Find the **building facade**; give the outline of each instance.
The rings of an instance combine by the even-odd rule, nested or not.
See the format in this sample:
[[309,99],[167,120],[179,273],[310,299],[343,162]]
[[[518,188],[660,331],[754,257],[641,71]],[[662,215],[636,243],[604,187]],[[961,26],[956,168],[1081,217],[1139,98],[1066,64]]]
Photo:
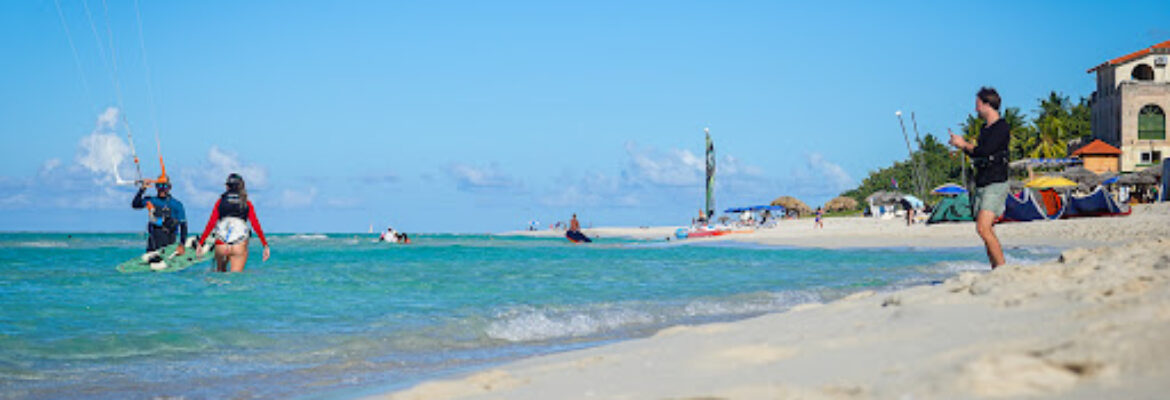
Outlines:
[[1166,135],[1170,128],[1166,114],[1170,108],[1170,41],[1166,41],[1145,49],[1108,61],[1087,71],[1097,74],[1097,89],[1090,98],[1093,136],[1121,150],[1120,169],[1124,172],[1130,172],[1161,164],[1162,158],[1170,156],[1170,142]]

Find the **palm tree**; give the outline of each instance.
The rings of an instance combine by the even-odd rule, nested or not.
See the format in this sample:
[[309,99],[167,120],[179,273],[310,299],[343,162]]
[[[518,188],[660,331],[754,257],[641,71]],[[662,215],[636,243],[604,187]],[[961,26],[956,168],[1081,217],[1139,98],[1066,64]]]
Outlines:
[[1034,141],[1031,136],[1034,135],[1035,129],[1027,121],[1018,107],[1008,107],[1001,117],[1010,125],[1010,134],[1011,138],[1010,147],[1011,159],[1017,159],[1024,158],[1031,148]]
[[977,139],[981,129],[985,125],[985,121],[982,118],[969,114],[964,122],[960,126],[964,139],[973,144],[977,144]]
[[1037,130],[1035,147],[1030,151],[1029,156],[1035,158],[1061,158],[1067,155],[1068,120],[1054,115],[1049,115],[1037,119],[1036,124]]

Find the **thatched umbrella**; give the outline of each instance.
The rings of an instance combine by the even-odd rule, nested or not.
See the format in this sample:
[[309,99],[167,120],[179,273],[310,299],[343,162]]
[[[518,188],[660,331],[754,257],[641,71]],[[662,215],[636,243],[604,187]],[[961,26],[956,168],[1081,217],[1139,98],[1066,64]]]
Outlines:
[[899,192],[877,191],[866,198],[867,203],[879,206],[883,206],[896,205],[903,199],[905,195]]
[[1144,174],[1139,172],[1139,173],[1124,174],[1118,179],[1117,183],[1123,185],[1148,185],[1157,183],[1157,178],[1148,174]]
[[1082,166],[1073,166],[1067,168],[1058,175],[1060,176],[1078,183],[1078,185],[1083,186],[1094,187],[1100,184],[1103,180],[1099,175],[1094,172],[1087,169]]
[[1159,166],[1154,166],[1146,168],[1137,172],[1137,174],[1141,174],[1151,176],[1159,180],[1162,176],[1162,168],[1159,164]]
[[858,202],[853,198],[841,196],[842,197],[837,197],[831,200],[824,205],[824,209],[831,212],[834,211],[849,211],[856,210],[858,206]]
[[794,212],[798,215],[810,214],[813,210],[803,202],[791,196],[780,196],[769,204],[774,205],[778,205],[783,207],[791,213]]

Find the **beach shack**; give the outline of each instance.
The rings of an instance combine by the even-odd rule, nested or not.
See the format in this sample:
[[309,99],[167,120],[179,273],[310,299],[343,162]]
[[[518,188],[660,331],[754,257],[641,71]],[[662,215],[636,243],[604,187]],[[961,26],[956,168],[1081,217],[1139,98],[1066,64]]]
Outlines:
[[1097,174],[1112,173],[1116,173],[1120,171],[1120,160],[1122,152],[1121,150],[1099,139],[1097,139],[1071,153],[1072,155],[1081,159],[1083,163],[1084,168]]

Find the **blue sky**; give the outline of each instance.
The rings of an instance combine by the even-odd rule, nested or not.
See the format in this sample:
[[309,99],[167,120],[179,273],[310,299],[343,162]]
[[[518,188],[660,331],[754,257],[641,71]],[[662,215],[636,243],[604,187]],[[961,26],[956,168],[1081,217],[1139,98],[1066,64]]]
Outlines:
[[[1075,98],[1091,94],[1095,78],[1084,71],[1106,60],[1170,39],[1170,3],[1161,1],[1102,3],[1084,1],[955,3],[947,2],[651,2],[504,2],[264,1],[140,2],[141,37],[133,1],[60,0],[40,1],[0,2],[0,134],[4,142],[0,164],[0,230],[131,231],[142,229],[144,213],[128,209],[133,189],[112,185],[113,162],[123,178],[133,176],[124,127],[102,123],[111,106],[131,122],[145,174],[158,175],[154,135],[156,125],[169,171],[195,231],[199,231],[228,172],[243,172],[266,230],[281,232],[357,232],[389,225],[410,232],[494,232],[522,228],[532,218],[546,225],[575,212],[592,225],[658,225],[687,223],[703,204],[702,171],[703,127],[710,127],[719,158],[718,208],[764,203],[787,194],[818,205],[854,185],[869,172],[907,155],[894,111],[915,111],[921,132],[944,133],[973,110],[973,93],[982,85],[996,86],[1008,105],[1030,111],[1052,89]],[[118,103],[115,76],[124,101]]]

